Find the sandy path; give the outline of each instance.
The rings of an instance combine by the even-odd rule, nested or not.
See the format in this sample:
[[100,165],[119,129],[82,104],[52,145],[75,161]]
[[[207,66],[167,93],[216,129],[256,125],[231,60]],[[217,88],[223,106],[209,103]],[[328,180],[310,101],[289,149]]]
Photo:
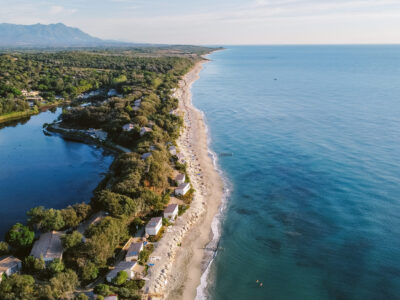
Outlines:
[[173,300],[182,299],[195,299],[197,287],[200,283],[200,279],[205,267],[206,254],[204,248],[212,238],[211,223],[219,208],[223,194],[223,181],[215,169],[208,151],[206,127],[201,112],[192,107],[190,86],[198,79],[203,63],[199,63],[180,81],[180,87],[174,94],[180,100],[179,108],[184,114],[185,128],[178,140],[179,150],[183,153],[188,164],[188,170],[192,184],[196,191],[191,207],[186,211],[184,215],[178,218],[174,226],[168,228],[167,232],[157,246],[152,255],[155,266],[150,268],[148,277],[150,280],[146,282],[145,291],[160,295],[160,298]]

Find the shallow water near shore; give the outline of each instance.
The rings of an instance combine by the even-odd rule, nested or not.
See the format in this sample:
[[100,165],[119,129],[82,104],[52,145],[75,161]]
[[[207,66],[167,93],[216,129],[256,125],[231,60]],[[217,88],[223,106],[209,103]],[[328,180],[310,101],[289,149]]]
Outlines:
[[[200,78],[193,86],[193,104],[205,113],[210,130],[211,148],[219,155],[218,162],[233,187],[222,219],[220,249],[211,267],[206,290],[211,299],[398,299],[400,292],[400,81],[400,46],[276,46],[272,47],[231,47],[208,56],[213,61],[204,65]],[[261,288],[256,280],[264,283]]]
[[63,208],[71,204],[89,202],[93,191],[104,176],[113,160],[113,155],[93,146],[65,140],[58,136],[45,136],[42,127],[44,123],[50,123],[60,115],[62,109],[58,109],[54,112],[46,111],[22,121],[15,121],[1,126],[0,132],[0,240],[3,240],[4,234],[14,223],[26,221],[26,213],[30,208],[41,205],[50,208]]

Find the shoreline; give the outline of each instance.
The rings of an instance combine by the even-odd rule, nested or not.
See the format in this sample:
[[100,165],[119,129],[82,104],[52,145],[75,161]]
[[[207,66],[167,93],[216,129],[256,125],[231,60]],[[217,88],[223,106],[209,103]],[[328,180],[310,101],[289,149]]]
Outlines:
[[224,182],[217,169],[208,147],[208,135],[203,113],[192,105],[191,85],[198,79],[203,65],[208,60],[201,60],[182,79],[177,90],[174,95],[179,101],[179,111],[184,113],[184,129],[177,141],[178,148],[184,156],[187,163],[187,168],[193,187],[196,191],[189,209],[175,221],[174,226],[168,228],[163,238],[157,246],[151,257],[157,258],[157,263],[149,271],[148,280],[145,287],[145,293],[154,294],[164,299],[196,299],[197,288],[201,285],[201,279],[214,255],[214,251],[207,251],[207,247],[213,239],[213,221],[219,210],[224,194]]

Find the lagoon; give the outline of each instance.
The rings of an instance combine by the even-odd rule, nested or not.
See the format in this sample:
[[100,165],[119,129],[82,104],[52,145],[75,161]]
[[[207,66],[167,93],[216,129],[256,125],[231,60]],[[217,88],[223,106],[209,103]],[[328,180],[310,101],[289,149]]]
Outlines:
[[43,124],[53,122],[61,113],[61,108],[55,110],[43,112],[22,121],[18,121],[2,125],[0,133],[0,241],[6,232],[14,223],[26,221],[26,213],[30,208],[41,205],[47,208],[63,208],[71,204],[89,202],[93,191],[107,172],[114,158],[112,154],[94,146],[65,140],[58,136],[46,136],[43,132]]

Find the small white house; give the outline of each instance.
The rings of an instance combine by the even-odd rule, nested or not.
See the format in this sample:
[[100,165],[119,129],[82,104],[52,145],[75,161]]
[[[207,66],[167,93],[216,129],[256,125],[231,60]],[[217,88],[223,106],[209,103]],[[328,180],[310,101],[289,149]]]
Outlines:
[[146,226],[145,229],[146,234],[155,236],[156,235],[158,234],[162,226],[162,218],[160,217],[155,217],[151,219]]
[[119,272],[124,271],[128,274],[128,278],[132,280],[135,276],[135,274],[133,270],[135,266],[138,263],[135,261],[130,262],[124,261],[122,261],[118,263],[113,270],[112,270],[107,274],[106,279],[108,282],[112,282],[113,279],[117,276]]
[[176,147],[174,146],[170,146],[169,149],[169,151],[172,156],[175,156],[177,154]]
[[183,164],[186,162],[185,159],[184,155],[181,153],[177,153],[176,155],[178,159],[179,162]]
[[130,123],[123,125],[122,130],[128,132],[129,132],[134,129],[134,124]]
[[136,107],[140,107],[141,103],[141,99],[138,99],[134,101],[134,106]]
[[143,249],[143,242],[140,242],[136,243],[131,243],[131,244],[128,249],[125,259],[125,261],[134,261],[139,259],[139,255],[140,253]]
[[190,184],[186,182],[187,183],[183,183],[178,186],[175,190],[175,194],[178,195],[185,195],[190,189]]
[[185,184],[185,174],[183,173],[179,173],[175,178],[176,183],[179,185],[183,184],[184,182]]
[[152,129],[148,127],[142,127],[140,130],[140,136],[142,136],[147,133],[152,131]]
[[177,218],[179,208],[177,204],[171,204],[167,206],[167,207],[164,211],[164,218],[166,218],[170,220],[175,220],[176,216]]
[[8,275],[6,276],[11,276],[11,275],[20,271],[22,267],[22,263],[20,259],[13,257],[15,256],[5,256],[7,257],[0,258],[0,282],[1,282],[3,274]]
[[143,160],[145,160],[153,154],[150,152],[148,152],[143,154],[142,153],[141,158]]

